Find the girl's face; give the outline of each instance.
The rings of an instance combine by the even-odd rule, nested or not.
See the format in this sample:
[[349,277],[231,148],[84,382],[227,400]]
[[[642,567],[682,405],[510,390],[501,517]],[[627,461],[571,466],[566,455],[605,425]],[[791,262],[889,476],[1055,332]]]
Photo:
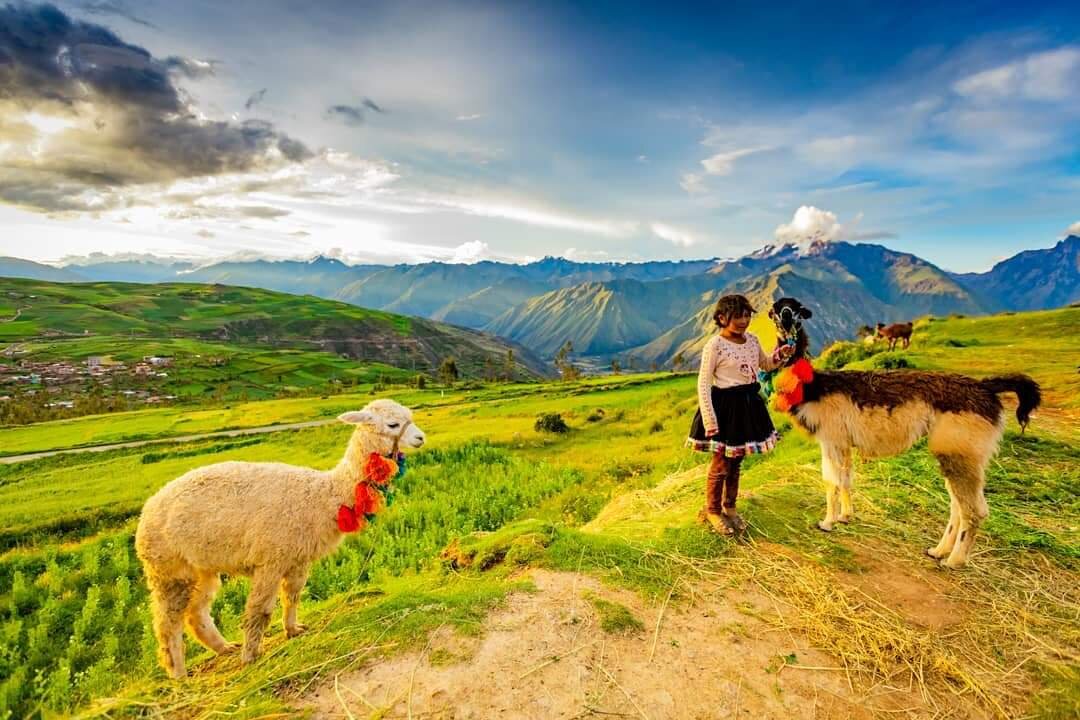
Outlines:
[[739,313],[735,313],[725,319],[727,320],[723,330],[737,334],[743,334],[747,329],[751,320],[751,313],[744,311]]

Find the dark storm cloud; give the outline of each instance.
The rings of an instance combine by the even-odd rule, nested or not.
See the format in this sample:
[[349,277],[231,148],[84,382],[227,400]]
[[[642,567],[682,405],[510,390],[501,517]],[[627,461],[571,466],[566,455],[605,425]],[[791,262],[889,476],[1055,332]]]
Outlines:
[[[239,123],[199,119],[186,94],[174,83],[174,76],[200,77],[213,72],[213,63],[174,57],[158,60],[143,48],[123,42],[114,32],[100,25],[74,20],[52,5],[0,5],[0,142],[9,139],[14,147],[27,148],[27,133],[34,139],[37,131],[23,120],[30,112],[63,119],[70,127],[50,139],[44,150],[0,160],[8,182],[0,188],[0,200],[48,211],[64,211],[83,204],[76,196],[90,189],[100,194],[125,186],[231,172],[245,172],[310,158],[313,153],[302,143],[279,132],[269,123],[251,120]],[[53,187],[35,187],[41,181],[50,181]]]
[[156,29],[156,25],[135,15],[126,4],[117,0],[84,0],[79,6],[83,11],[89,14],[94,15],[112,16],[121,17],[137,24]]
[[328,118],[336,119],[347,125],[357,126],[364,124],[365,114],[367,110],[382,114],[386,112],[384,108],[381,107],[369,98],[363,98],[362,102],[358,105],[346,105],[342,104],[334,105],[327,109],[326,114]]
[[249,97],[244,104],[245,110],[250,110],[255,106],[261,103],[264,98],[268,88],[262,88]]

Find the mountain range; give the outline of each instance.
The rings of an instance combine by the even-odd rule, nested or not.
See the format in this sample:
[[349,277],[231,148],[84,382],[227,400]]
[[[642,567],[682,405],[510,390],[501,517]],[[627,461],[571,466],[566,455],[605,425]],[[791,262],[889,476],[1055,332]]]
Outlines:
[[986,273],[950,273],[919,257],[870,243],[824,242],[770,246],[738,259],[628,263],[586,263],[551,257],[524,265],[487,261],[466,265],[433,262],[413,265],[351,265],[320,256],[309,261],[232,261],[203,266],[142,260],[111,262],[70,262],[59,268],[0,258],[0,275],[32,276],[36,271],[53,280],[180,281],[257,287],[298,294],[309,294],[370,308],[426,318],[500,335],[550,359],[568,339],[578,354],[601,359],[617,357],[665,367],[678,352],[689,362],[697,356],[711,325],[711,305],[722,293],[744,292],[761,311],[779,296],[794,295],[816,311],[810,329],[815,347],[853,334],[860,325],[907,320],[924,315],[973,314],[1054,307],[1080,301],[1080,237],[1070,236],[1048,249],[1026,251],[999,263]]

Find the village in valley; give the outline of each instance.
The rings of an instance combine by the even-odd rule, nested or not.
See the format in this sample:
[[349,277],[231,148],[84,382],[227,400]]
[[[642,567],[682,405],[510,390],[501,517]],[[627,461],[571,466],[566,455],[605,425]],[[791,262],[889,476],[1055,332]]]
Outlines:
[[63,415],[65,410],[73,411],[91,398],[113,409],[124,409],[128,406],[155,405],[177,400],[177,396],[163,391],[162,387],[168,380],[173,357],[145,356],[134,364],[117,361],[107,356],[91,356],[82,361],[68,360],[38,361],[27,359],[17,343],[4,350],[0,359],[0,403],[20,402],[52,414]]

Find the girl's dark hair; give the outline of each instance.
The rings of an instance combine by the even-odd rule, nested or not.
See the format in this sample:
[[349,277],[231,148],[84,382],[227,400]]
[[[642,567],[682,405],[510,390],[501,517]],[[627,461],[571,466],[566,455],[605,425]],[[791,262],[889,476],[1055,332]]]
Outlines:
[[756,311],[745,296],[737,294],[733,294],[723,296],[718,300],[713,313],[713,318],[718,328],[723,329],[727,320],[736,315],[740,315],[746,313],[752,314]]

